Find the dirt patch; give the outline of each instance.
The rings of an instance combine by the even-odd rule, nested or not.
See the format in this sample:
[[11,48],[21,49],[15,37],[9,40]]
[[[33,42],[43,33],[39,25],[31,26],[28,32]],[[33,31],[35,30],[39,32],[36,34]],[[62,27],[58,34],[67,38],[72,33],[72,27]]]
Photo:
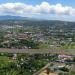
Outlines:
[[57,73],[53,73],[47,74],[46,71],[41,72],[39,75],[59,75]]

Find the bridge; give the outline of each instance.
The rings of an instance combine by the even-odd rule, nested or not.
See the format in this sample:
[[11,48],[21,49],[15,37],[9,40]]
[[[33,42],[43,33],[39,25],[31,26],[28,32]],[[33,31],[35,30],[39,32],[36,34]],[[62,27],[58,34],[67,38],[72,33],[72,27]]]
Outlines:
[[75,49],[70,49],[60,50],[48,49],[12,49],[4,48],[0,48],[0,53],[21,53],[34,54],[46,54],[51,53],[55,54],[53,53],[58,54],[62,54],[75,55]]

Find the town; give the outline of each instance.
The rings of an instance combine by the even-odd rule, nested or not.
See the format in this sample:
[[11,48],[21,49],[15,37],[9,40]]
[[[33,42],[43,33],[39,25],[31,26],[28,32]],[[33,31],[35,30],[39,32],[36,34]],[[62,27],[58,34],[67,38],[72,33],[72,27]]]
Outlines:
[[0,21],[0,75],[74,75],[75,73],[75,40],[75,24],[74,22],[58,21],[41,21],[23,20],[7,20],[5,21]]
[[0,75],[75,75],[75,0],[0,0]]
[[75,23],[74,22],[60,21],[39,21],[19,20],[21,21],[17,20],[15,21],[13,20],[8,20],[4,22],[2,20],[0,23],[0,48],[11,48],[16,49],[14,48],[21,49],[75,49],[75,25],[74,27]]

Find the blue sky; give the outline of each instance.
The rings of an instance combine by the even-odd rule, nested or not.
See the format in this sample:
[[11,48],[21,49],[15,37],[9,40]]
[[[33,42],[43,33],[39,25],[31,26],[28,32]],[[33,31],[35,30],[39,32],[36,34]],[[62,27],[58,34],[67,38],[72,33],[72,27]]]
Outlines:
[[70,6],[75,7],[75,0],[0,0],[0,3],[4,3],[13,2],[21,2],[29,4],[34,4],[32,5],[39,4],[44,1],[46,1],[52,4],[54,4],[61,3],[61,4]]
[[[61,20],[75,21],[75,0],[0,0],[0,15],[13,15],[17,16],[30,17],[37,18],[46,19]],[[41,16],[43,17],[40,17]]]

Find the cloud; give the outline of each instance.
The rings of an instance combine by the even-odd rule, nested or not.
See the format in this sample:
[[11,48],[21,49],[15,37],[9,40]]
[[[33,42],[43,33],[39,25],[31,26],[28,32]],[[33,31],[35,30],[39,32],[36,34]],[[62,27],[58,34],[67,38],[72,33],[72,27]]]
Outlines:
[[45,15],[50,14],[63,15],[74,15],[75,17],[75,8],[73,8],[69,6],[63,6],[63,5],[59,3],[55,5],[51,5],[50,3],[46,2],[42,2],[41,4],[33,6],[34,5],[30,5],[23,3],[18,3],[20,2],[16,3],[8,3],[0,4],[0,15],[12,15],[25,16],[29,16],[41,14],[47,14]]

